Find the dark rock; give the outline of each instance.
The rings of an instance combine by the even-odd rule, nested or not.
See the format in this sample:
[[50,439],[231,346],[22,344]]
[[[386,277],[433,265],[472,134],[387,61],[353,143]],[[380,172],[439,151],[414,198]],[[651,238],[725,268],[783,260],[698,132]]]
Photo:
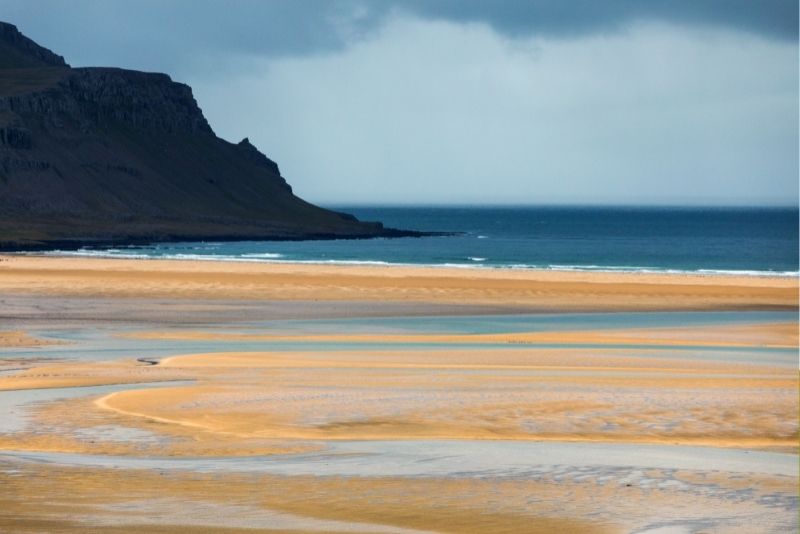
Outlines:
[[0,127],[0,145],[11,148],[18,149],[30,149],[32,146],[32,140],[30,131],[24,128],[11,126]]
[[[277,163],[272,160],[258,150],[255,146],[250,143],[249,139],[246,137],[236,145],[241,149],[242,156],[255,164],[263,167],[276,176],[280,177],[280,171]],[[291,192],[291,188],[287,182],[281,178],[286,189]]]
[[60,88],[75,103],[69,102],[64,110],[77,111],[91,122],[98,125],[117,122],[141,129],[191,133],[202,132],[213,133],[195,100],[189,86],[174,82],[167,75],[141,72],[112,68],[73,68],[73,74],[60,83]]
[[236,145],[216,137],[187,85],[172,81],[168,75],[113,68],[70,68],[61,58],[22,35],[10,24],[0,23],[0,247],[33,247],[88,243],[115,243],[199,239],[277,239],[360,238],[380,236],[404,236],[420,234],[386,229],[379,223],[359,222],[355,217],[319,208],[293,195],[277,164],[245,139]]
[[[17,55],[28,60],[28,61],[45,65],[65,67],[69,66],[64,60],[64,58],[39,45],[18,31],[17,27],[12,24],[0,22],[0,43],[12,51],[2,54],[7,58],[17,59]],[[1,65],[5,67],[20,65],[6,63]]]

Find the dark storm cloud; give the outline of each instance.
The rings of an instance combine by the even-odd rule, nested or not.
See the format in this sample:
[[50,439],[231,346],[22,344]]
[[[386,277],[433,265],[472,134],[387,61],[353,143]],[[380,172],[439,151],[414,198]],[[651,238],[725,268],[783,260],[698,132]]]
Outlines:
[[500,32],[513,35],[527,35],[539,33],[550,36],[575,36],[589,33],[615,31],[635,22],[661,21],[681,25],[720,27],[755,33],[778,39],[796,39],[798,35],[798,2],[791,0],[597,0],[501,0],[497,1],[475,0],[414,0],[406,2],[394,2],[421,15],[456,21],[485,22]]
[[63,55],[74,65],[109,65],[169,73],[173,78],[190,84],[211,125],[221,137],[235,141],[247,136],[277,162],[298,193],[316,202],[471,203],[584,203],[795,204],[798,193],[797,0],[236,0],[0,0],[0,20],[10,21],[35,40]]
[[335,3],[322,0],[279,1],[243,0],[232,2],[213,0],[82,0],[71,2],[55,0],[0,0],[0,19],[16,24],[21,31],[46,46],[65,55],[68,62],[78,65],[112,64],[126,67],[182,73],[192,71],[194,65],[208,65],[209,58],[236,55],[273,56],[290,56],[338,50],[353,36],[378,25],[378,11],[358,10],[358,2],[347,0]]
[[340,51],[343,47],[375,32],[394,14],[414,15],[430,19],[487,24],[501,34],[524,37],[537,35],[570,38],[622,30],[634,23],[660,21],[678,25],[723,28],[784,40],[798,38],[798,3],[790,0],[413,0],[238,0],[234,2],[215,0],[81,0],[69,2],[58,0],[0,0],[0,19],[17,24],[24,33],[63,54],[74,64],[111,64],[148,70],[161,70],[183,75],[214,64],[213,60],[231,54],[250,56],[291,56]]

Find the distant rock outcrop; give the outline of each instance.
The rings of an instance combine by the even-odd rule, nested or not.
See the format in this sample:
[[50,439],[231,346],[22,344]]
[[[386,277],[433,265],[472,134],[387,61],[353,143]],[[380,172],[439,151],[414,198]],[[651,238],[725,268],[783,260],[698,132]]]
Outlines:
[[247,138],[235,145],[217,137],[201,112],[189,86],[172,81],[168,75],[113,68],[71,68],[62,58],[25,37],[12,24],[0,23],[0,247],[10,248],[191,239],[276,239],[355,238],[419,234],[383,228],[380,223],[364,223],[353,217],[314,206],[293,195],[277,164],[259,151]]
[[1,55],[0,68],[47,66],[69,67],[64,58],[41,46],[19,32],[15,25],[0,22],[0,47],[5,49]]

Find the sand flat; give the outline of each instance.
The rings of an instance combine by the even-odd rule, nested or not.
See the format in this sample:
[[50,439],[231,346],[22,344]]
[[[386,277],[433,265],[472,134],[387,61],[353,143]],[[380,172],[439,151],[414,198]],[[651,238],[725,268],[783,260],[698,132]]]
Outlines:
[[608,329],[596,331],[514,332],[494,334],[334,334],[321,335],[307,334],[289,335],[199,331],[142,331],[123,334],[120,336],[133,339],[257,341],[290,342],[382,343],[496,344],[501,343],[527,344],[656,345],[728,347],[798,348],[798,323],[769,323],[765,324],[709,325],[678,328],[620,329]]
[[[15,331],[63,332],[70,345],[37,348],[37,360],[26,347],[5,347],[13,367],[0,376],[0,393],[23,426],[0,435],[0,517],[0,530],[81,532],[94,530],[128,532],[244,531],[349,532],[656,532],[666,527],[679,531],[783,532],[797,529],[798,377],[796,362],[797,326],[782,313],[760,314],[758,310],[797,310],[796,279],[380,267],[360,267],[6,256],[0,263],[0,294],[11,303]],[[727,314],[646,314],[646,321],[608,311],[749,310]],[[533,329],[537,311],[547,311],[556,328]],[[562,323],[568,311],[602,311],[602,315]],[[470,321],[451,321],[448,313],[471,313]],[[425,315],[423,328],[405,321],[411,315]],[[372,324],[363,317],[385,317]]]
[[190,387],[113,393],[97,401],[99,407],[143,419],[192,427],[205,432],[252,437],[274,437],[290,439],[488,439],[604,441],[704,444],[725,447],[794,447],[797,441],[797,424],[791,421],[797,409],[797,371],[788,367],[748,366],[719,362],[643,358],[631,353],[624,357],[611,351],[594,355],[577,350],[521,351],[394,350],[388,351],[214,353],[166,358],[161,365],[166,369],[193,370],[203,378]]
[[786,309],[798,309],[798,281],[794,278],[621,273],[596,273],[385,266],[340,266],[297,264],[211,262],[168,260],[134,260],[21,256],[4,256],[0,266],[0,292],[32,294],[122,297],[151,297],[189,299],[204,298],[291,300],[406,301],[451,303],[496,304],[554,310]]
[[[181,468],[179,461],[151,468],[129,465],[112,470],[77,464],[40,463],[35,456],[22,461],[0,456],[0,483],[11,490],[0,500],[0,526],[17,525],[19,520],[42,522],[38,528],[80,533],[89,525],[117,525],[124,532],[145,529],[156,532],[179,532],[179,525],[195,525],[193,531],[200,529],[203,510],[235,510],[228,527],[269,529],[262,516],[276,512],[289,513],[296,522],[308,517],[304,531],[314,531],[320,519],[347,522],[346,532],[363,526],[443,532],[639,532],[665,522],[691,529],[703,524],[734,533],[779,532],[792,528],[792,520],[779,510],[790,501],[797,478],[721,471],[632,467],[592,466],[586,452],[574,451],[569,456],[579,455],[581,466],[555,465],[525,477],[515,476],[497,477],[397,476],[277,475],[244,465],[233,471],[209,467],[204,473]],[[185,504],[182,512],[166,505],[172,500]],[[433,449],[447,459],[447,443]],[[664,464],[669,459],[655,452],[656,464]],[[513,458],[513,452],[501,451],[505,458]],[[97,465],[114,463],[97,458]],[[45,501],[38,499],[42,495],[52,495]],[[528,458],[524,463],[536,467]]]
[[39,347],[49,345],[57,344],[60,342],[53,340],[47,340],[34,337],[29,335],[23,331],[0,331],[0,349],[14,347]]

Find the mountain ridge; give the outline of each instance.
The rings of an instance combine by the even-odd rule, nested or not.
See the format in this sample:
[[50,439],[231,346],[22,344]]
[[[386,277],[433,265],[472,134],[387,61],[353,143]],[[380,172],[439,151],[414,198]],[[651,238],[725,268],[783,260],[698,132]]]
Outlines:
[[419,236],[423,233],[385,228],[381,223],[357,221],[356,217],[317,207],[295,196],[276,163],[245,139],[236,144],[217,137],[198,105],[189,86],[172,80],[169,75],[109,67],[70,67],[63,58],[26,37],[11,24],[0,22],[0,248],[14,249],[187,240],[287,240]]

